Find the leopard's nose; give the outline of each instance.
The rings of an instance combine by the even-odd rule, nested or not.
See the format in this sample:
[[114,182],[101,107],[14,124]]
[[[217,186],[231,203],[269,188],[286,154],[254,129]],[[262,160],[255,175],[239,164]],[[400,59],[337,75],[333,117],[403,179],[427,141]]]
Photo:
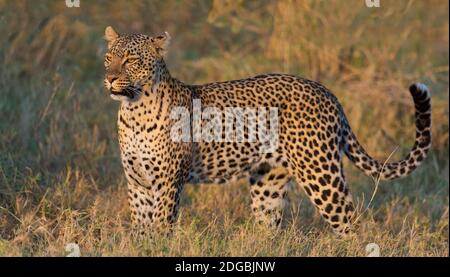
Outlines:
[[118,80],[117,76],[113,75],[107,75],[107,77],[106,77],[110,84],[112,84],[117,78]]

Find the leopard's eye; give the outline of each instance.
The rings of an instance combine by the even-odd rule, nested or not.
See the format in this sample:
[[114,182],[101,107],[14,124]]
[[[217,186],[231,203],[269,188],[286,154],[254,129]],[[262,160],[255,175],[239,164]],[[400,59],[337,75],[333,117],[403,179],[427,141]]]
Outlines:
[[137,56],[130,56],[126,59],[126,63],[130,65],[136,63],[139,59],[139,57]]
[[111,58],[112,60],[111,55],[106,54],[105,57],[105,61],[104,62],[105,66],[109,65],[111,62]]

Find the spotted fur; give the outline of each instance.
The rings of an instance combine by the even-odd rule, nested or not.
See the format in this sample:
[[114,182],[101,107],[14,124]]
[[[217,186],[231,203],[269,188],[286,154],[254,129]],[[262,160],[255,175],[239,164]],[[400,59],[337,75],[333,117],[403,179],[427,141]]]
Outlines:
[[[399,162],[385,164],[370,157],[357,140],[337,99],[329,90],[319,83],[288,74],[274,74],[262,75],[246,79],[198,85],[187,85],[172,77],[165,66],[163,56],[167,49],[169,38],[167,33],[157,37],[142,35],[119,35],[109,26],[104,33],[109,46],[105,58],[106,75],[105,85],[113,98],[121,101],[118,117],[118,129],[122,163],[128,183],[129,197],[133,224],[141,230],[170,230],[176,220],[181,192],[185,183],[223,183],[244,177],[249,178],[252,210],[257,222],[278,227],[282,219],[286,194],[291,181],[301,187],[323,217],[338,235],[347,236],[356,229],[354,204],[344,174],[342,163],[344,154],[367,175],[382,179],[393,179],[408,175],[423,161],[431,144],[431,115],[430,94],[425,85],[415,84],[410,87],[416,110],[416,141],[409,154]],[[273,153],[260,153],[260,142],[175,142],[170,139],[170,130],[174,123],[169,114],[173,107],[184,107],[192,112],[193,99],[200,99],[203,107],[215,107],[223,110],[227,107],[277,107],[279,115],[279,146]]]

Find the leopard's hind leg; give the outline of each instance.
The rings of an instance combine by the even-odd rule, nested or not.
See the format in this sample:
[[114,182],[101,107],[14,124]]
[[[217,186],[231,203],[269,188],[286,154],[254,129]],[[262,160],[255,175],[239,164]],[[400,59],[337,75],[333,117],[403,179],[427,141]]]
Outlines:
[[311,162],[306,166],[304,161],[304,169],[298,168],[295,170],[296,181],[305,192],[308,197],[322,216],[329,224],[337,235],[344,237],[350,236],[357,228],[357,222],[355,222],[356,214],[351,194],[346,182],[341,161],[338,154],[331,159],[325,159],[327,153],[321,153],[310,159],[306,159]]
[[[343,153],[339,141],[339,134],[331,132],[324,132],[319,128],[314,131],[316,136],[305,136],[298,138],[296,142],[297,148],[295,154],[290,151],[289,164],[289,171],[295,178],[296,183],[304,190],[308,197],[315,206],[324,219],[329,223],[335,233],[343,237],[349,236],[356,228],[358,224],[354,224],[355,216],[355,210],[351,194],[346,182],[343,169],[342,160]],[[287,137],[288,141],[294,138]],[[322,136],[321,141],[317,138]]]

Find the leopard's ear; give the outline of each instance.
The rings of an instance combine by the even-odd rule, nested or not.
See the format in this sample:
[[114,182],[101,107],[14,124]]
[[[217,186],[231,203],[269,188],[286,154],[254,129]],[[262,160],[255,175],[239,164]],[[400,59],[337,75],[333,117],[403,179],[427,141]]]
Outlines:
[[113,43],[119,36],[119,35],[111,26],[107,26],[105,30],[105,38],[108,44],[108,48],[110,48]]
[[160,56],[164,56],[167,53],[168,47],[170,43],[171,38],[168,32],[165,32],[165,33],[156,37],[152,37],[151,39],[151,43],[154,48],[156,51]]

